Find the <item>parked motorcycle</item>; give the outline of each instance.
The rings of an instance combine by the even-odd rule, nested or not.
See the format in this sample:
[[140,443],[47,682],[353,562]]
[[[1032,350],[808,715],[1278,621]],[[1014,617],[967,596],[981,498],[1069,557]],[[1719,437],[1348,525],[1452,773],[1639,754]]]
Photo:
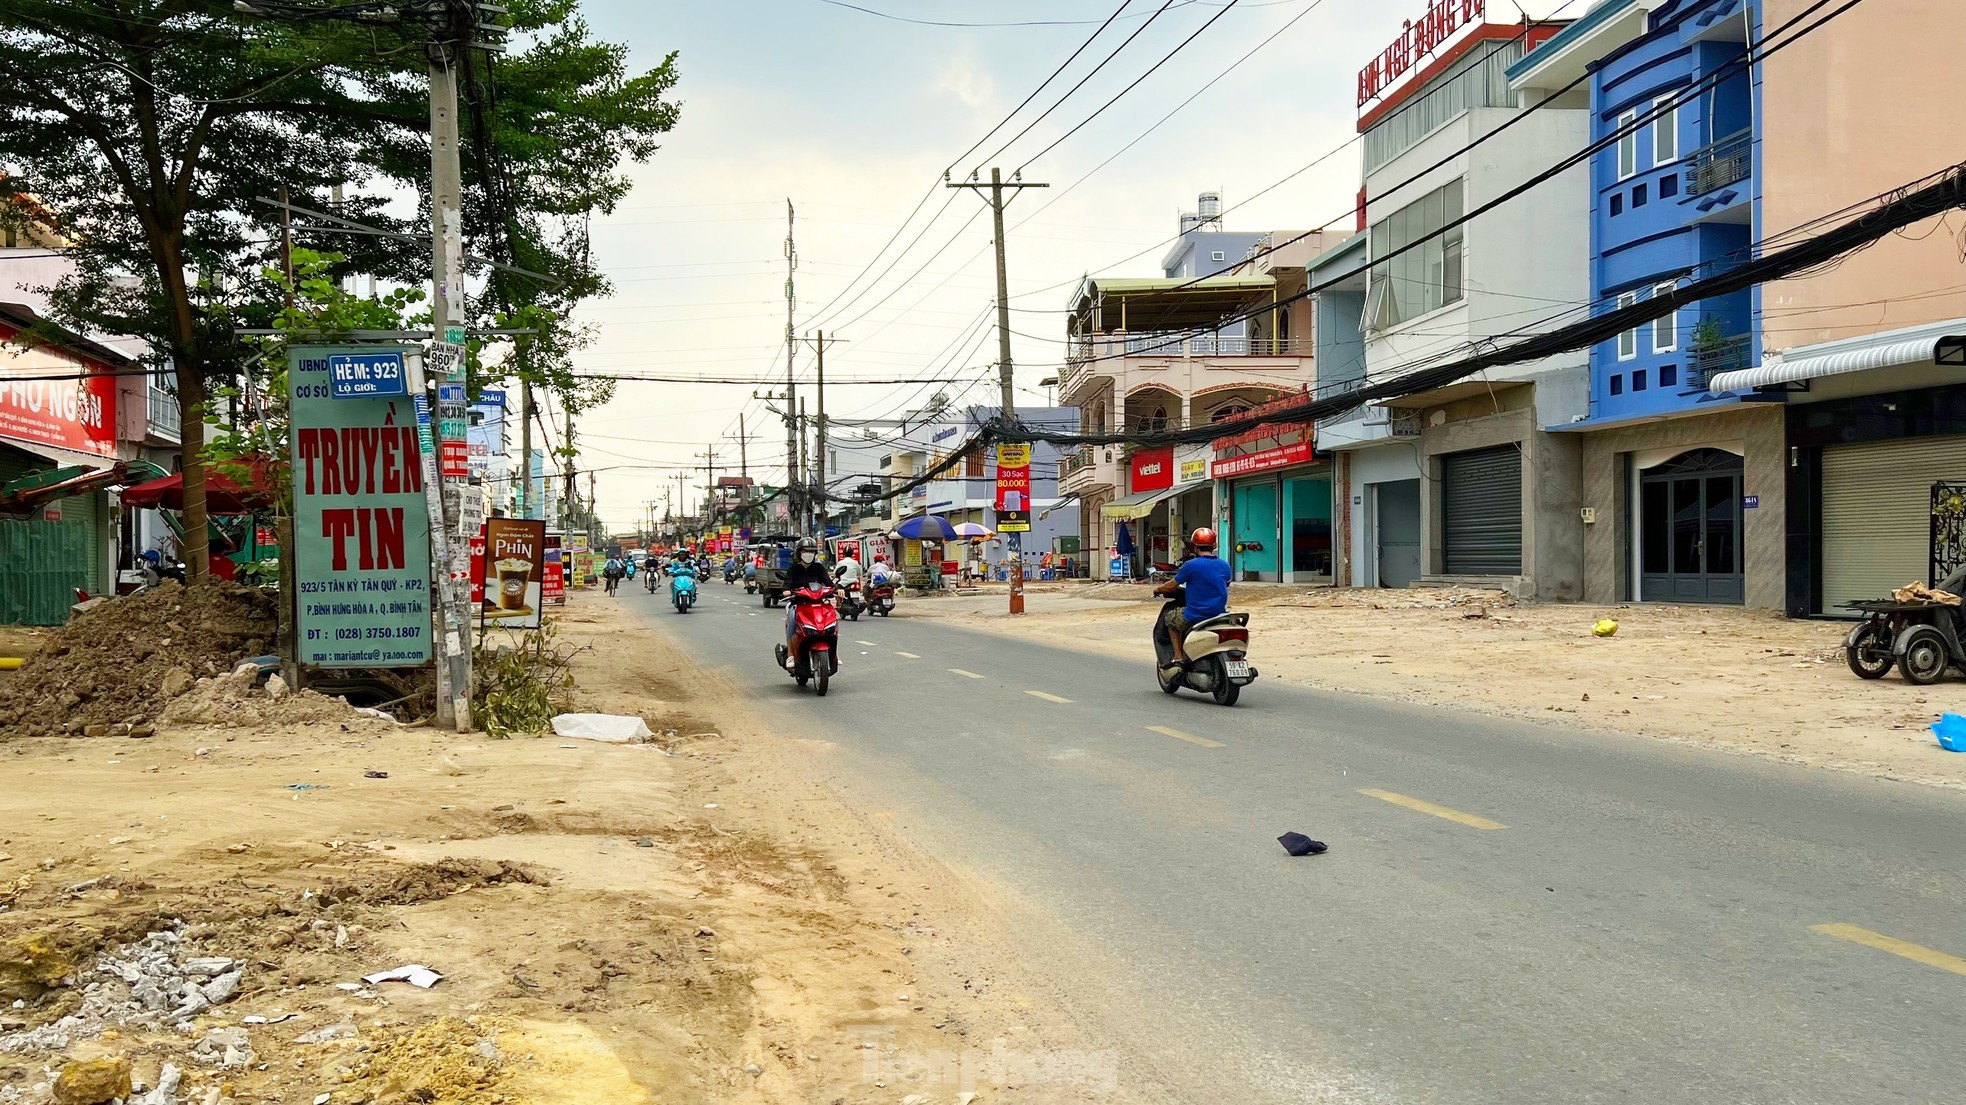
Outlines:
[[694,569],[686,565],[679,565],[672,570],[670,584],[671,599],[678,613],[687,614],[698,598],[696,576]]
[[891,582],[870,584],[867,594],[867,606],[870,612],[881,617],[889,617],[895,608],[896,586]]
[[1174,663],[1172,641],[1166,622],[1167,614],[1186,605],[1185,589],[1175,590],[1154,621],[1153,640],[1156,656],[1156,677],[1162,691],[1171,695],[1184,688],[1211,695],[1216,703],[1231,707],[1237,702],[1242,688],[1257,679],[1259,672],[1248,663],[1248,613],[1229,612],[1193,625],[1183,644],[1188,663],[1170,676],[1166,672]]
[[780,670],[786,670],[802,689],[811,681],[818,696],[826,696],[830,679],[838,670],[837,634],[839,615],[832,602],[832,588],[808,586],[786,595],[786,599],[793,607],[793,630],[789,644],[776,645],[776,656]]

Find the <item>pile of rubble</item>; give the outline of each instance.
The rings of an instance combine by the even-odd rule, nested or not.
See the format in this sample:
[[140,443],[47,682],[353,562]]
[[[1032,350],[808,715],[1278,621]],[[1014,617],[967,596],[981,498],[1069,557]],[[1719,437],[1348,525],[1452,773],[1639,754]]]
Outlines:
[[[189,1031],[195,1018],[213,1007],[230,1001],[238,994],[244,975],[244,963],[230,958],[187,955],[182,925],[152,932],[138,941],[100,954],[90,969],[80,970],[68,982],[82,994],[79,1009],[48,1024],[0,1035],[0,1053],[23,1054],[65,1051],[78,1041],[95,1038],[110,1030],[126,1028]],[[243,1065],[251,1060],[251,1048],[242,1041],[221,1041],[196,1056],[221,1066]]]
[[272,652],[276,638],[275,596],[269,592],[218,581],[187,588],[168,582],[144,594],[112,599],[86,610],[48,637],[44,646],[0,686],[0,736],[79,735],[149,735],[163,704],[192,688],[197,680],[230,672],[239,660]]

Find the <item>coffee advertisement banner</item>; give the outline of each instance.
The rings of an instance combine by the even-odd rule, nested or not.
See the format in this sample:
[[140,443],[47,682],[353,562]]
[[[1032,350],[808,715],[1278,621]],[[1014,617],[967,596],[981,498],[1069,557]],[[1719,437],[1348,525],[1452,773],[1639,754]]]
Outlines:
[[546,546],[544,521],[493,517],[485,525],[485,554],[483,562],[481,616],[488,623],[511,629],[539,629],[545,588]]

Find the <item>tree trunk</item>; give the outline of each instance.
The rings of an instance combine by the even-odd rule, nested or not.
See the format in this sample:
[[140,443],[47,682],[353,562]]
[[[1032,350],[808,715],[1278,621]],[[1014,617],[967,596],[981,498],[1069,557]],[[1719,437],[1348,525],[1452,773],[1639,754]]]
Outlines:
[[200,343],[182,259],[182,223],[159,237],[154,246],[162,288],[171,305],[174,328],[173,355],[181,414],[181,462],[183,501],[182,521],[184,529],[182,551],[188,583],[204,580],[209,570],[208,516],[203,455],[205,391]]

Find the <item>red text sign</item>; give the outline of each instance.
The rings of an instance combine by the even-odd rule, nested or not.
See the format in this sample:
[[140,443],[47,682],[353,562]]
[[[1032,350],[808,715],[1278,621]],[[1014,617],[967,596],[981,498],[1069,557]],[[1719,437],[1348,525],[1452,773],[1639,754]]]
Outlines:
[[1302,441],[1241,456],[1218,460],[1213,463],[1211,473],[1213,478],[1226,478],[1309,463],[1314,457],[1311,441]]
[[1401,35],[1358,74],[1357,105],[1362,108],[1376,98],[1421,60],[1445,44],[1464,28],[1485,18],[1485,0],[1432,0],[1420,20],[1406,22]]
[[1136,493],[1165,490],[1174,484],[1173,450],[1171,446],[1137,451],[1129,457],[1130,479],[1129,492]]
[[[22,348],[12,344],[0,349],[0,437],[106,457],[116,456],[116,377],[104,375],[73,379],[32,379],[28,377],[70,376],[106,370],[107,366],[47,345],[36,344]],[[21,335],[19,330],[0,323],[0,342],[12,342]]]

